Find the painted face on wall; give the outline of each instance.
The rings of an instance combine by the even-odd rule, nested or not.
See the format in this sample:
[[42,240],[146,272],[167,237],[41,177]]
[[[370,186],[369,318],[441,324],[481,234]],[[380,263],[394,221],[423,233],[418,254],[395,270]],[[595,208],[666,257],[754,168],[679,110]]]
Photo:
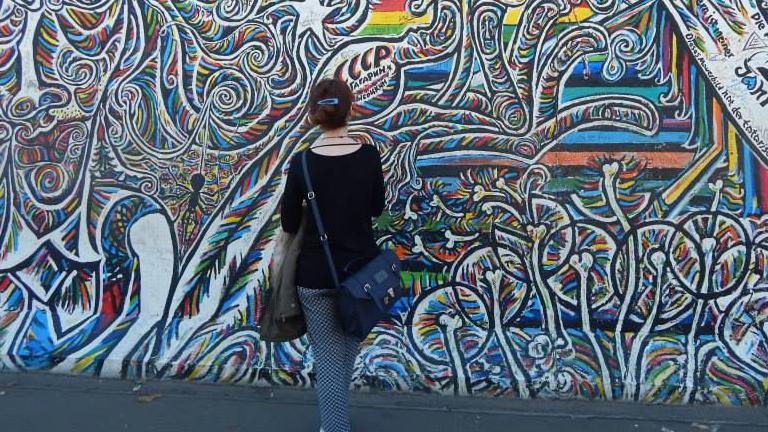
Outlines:
[[17,4],[7,2],[2,5],[0,12],[5,18],[2,22],[4,37],[0,44],[4,60],[0,66],[2,113],[2,124],[6,131],[3,141],[8,159],[3,161],[10,166],[4,185],[14,192],[7,195],[26,224],[39,236],[56,228],[74,212],[82,197],[86,163],[95,135],[104,133],[102,119],[104,115],[102,105],[108,82],[116,70],[126,41],[124,9],[117,3],[90,10],[62,6],[60,2],[34,2]]

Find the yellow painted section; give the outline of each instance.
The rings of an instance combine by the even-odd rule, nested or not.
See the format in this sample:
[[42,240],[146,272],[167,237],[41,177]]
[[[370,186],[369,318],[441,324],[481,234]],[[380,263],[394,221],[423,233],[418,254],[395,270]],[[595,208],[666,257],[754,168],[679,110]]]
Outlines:
[[[575,7],[569,14],[558,19],[558,23],[575,23],[582,22],[593,16],[593,13],[589,7]],[[527,4],[509,10],[505,16],[504,23],[506,25],[517,25],[524,10],[527,5]]]
[[739,167],[738,153],[737,140],[737,135],[735,127],[729,121],[728,125],[727,144],[728,166],[730,176],[731,175],[736,175],[738,171]]
[[388,11],[386,12],[373,12],[370,17],[368,23],[370,25],[382,25],[405,24],[420,24],[429,23],[431,19],[431,14],[428,14],[422,17],[415,17],[404,11]]
[[671,68],[670,73],[674,80],[677,80],[679,76],[678,72],[677,57],[678,53],[677,52],[677,38],[675,33],[671,31],[671,43],[670,41],[671,51],[670,64]]
[[[431,22],[431,13],[421,17],[415,17],[404,11],[388,11],[386,12],[373,12],[370,17],[368,23],[370,25],[389,25],[398,24],[402,25],[409,24],[425,24]],[[558,19],[558,23],[575,23],[582,22],[594,15],[590,8],[586,7],[576,7],[567,15]],[[504,25],[517,25],[524,10],[524,4],[523,6],[509,10],[505,16]]]

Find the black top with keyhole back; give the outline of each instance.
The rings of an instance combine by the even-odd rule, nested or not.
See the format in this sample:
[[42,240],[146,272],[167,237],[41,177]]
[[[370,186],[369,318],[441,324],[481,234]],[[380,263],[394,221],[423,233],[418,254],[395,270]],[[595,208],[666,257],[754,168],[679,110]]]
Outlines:
[[[329,240],[331,250],[340,280],[344,279],[348,272],[378,253],[373,232],[372,219],[379,216],[384,208],[384,182],[380,156],[375,146],[363,145],[356,150],[342,155],[320,155],[308,149],[307,163],[318,205]],[[323,251],[318,232],[310,207],[307,207],[309,218],[297,264],[296,284],[303,287],[324,289],[335,287]],[[307,195],[301,161],[301,153],[294,155],[289,167],[287,181],[281,204],[281,221],[284,232],[294,233],[298,231],[302,218],[302,203]]]

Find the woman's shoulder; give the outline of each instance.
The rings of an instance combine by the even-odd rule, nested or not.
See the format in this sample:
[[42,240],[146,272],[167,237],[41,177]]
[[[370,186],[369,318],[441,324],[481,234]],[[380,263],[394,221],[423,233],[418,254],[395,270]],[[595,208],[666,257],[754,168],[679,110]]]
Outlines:
[[378,160],[381,156],[380,153],[376,145],[372,144],[363,144],[362,146],[363,154],[367,155],[369,157],[374,157]]
[[303,158],[305,154],[311,154],[309,147],[307,147],[299,151],[296,151],[291,157],[291,163],[290,161],[291,166],[300,166],[302,162],[302,158]]
[[298,151],[294,153],[291,157],[288,167],[288,171],[297,174],[301,174],[302,170],[302,160],[303,154],[308,150],[301,150],[303,151]]

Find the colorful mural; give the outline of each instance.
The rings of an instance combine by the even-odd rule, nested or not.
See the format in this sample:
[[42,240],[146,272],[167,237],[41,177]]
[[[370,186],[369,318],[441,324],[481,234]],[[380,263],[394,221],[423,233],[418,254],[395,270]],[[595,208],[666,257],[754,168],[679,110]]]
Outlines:
[[229,383],[311,385],[312,354],[305,339],[276,345],[260,342],[257,323],[266,290],[266,272],[279,219],[276,210],[289,158],[318,134],[306,121],[305,104],[312,83],[329,75],[345,79],[357,94],[352,134],[381,151],[387,178],[387,211],[376,223],[380,246],[395,249],[406,262],[402,278],[410,294],[391,321],[381,323],[364,343],[356,365],[355,386],[462,394],[762,405],[768,404],[768,76],[768,3],[756,0],[82,0],[18,0],[0,4],[0,369],[139,378],[145,376]]

